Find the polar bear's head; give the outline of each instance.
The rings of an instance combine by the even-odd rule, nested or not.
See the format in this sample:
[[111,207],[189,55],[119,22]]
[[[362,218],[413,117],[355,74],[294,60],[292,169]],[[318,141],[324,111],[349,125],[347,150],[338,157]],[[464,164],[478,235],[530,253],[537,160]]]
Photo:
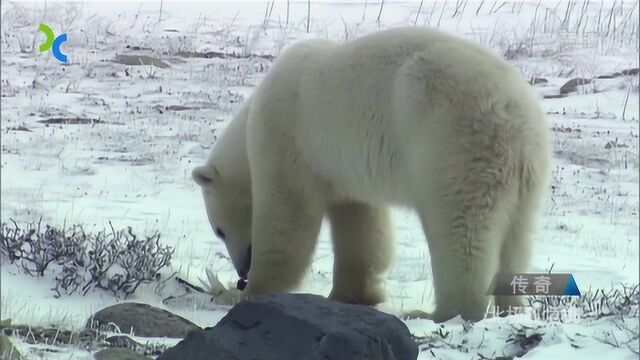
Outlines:
[[250,187],[241,181],[235,181],[233,174],[218,169],[215,165],[208,164],[194,169],[192,175],[195,182],[201,186],[208,218],[212,228],[217,237],[223,241],[240,278],[247,279],[251,263],[251,227],[252,212]]

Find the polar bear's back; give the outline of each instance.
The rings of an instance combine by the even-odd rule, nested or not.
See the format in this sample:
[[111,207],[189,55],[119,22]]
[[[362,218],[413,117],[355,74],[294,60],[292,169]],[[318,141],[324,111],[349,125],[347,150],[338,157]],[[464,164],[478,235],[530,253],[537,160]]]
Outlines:
[[425,168],[427,159],[445,157],[452,147],[477,146],[491,146],[491,136],[501,132],[512,138],[507,146],[526,146],[526,138],[535,131],[544,135],[545,125],[533,94],[517,70],[486,49],[471,42],[438,31],[421,28],[401,28],[372,34],[342,45],[319,41],[302,42],[286,51],[263,83],[261,95],[266,98],[276,96],[265,94],[285,94],[278,103],[289,102],[277,112],[291,117],[282,123],[297,141],[301,154],[318,174],[344,193],[337,195],[370,201],[408,203],[411,196],[406,190],[416,184],[406,184],[404,179],[415,179],[414,170]]

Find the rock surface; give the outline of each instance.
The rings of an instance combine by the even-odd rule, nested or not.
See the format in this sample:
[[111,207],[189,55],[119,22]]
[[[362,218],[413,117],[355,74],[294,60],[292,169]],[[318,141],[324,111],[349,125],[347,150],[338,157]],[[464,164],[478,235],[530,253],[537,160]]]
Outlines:
[[104,349],[94,354],[94,358],[97,360],[150,360],[150,358],[146,357],[135,352],[129,349]]
[[132,349],[142,347],[142,345],[129,337],[130,336],[124,335],[115,335],[113,336],[109,336],[104,340],[113,348],[125,348]]
[[118,327],[121,333],[127,334],[132,331],[136,336],[151,337],[183,338],[190,330],[200,329],[197,325],[179,316],[162,309],[156,308],[146,304],[128,302],[114,305],[100,310],[89,319],[86,324],[86,328],[107,327],[114,325]]
[[573,78],[565,83],[560,89],[560,94],[568,94],[568,93],[577,91],[578,86],[590,84],[593,80],[592,79],[582,78]]
[[320,296],[304,294],[276,294],[259,297],[239,303],[214,327],[189,332],[186,338],[172,348],[166,350],[157,360],[176,360],[180,359],[201,360],[213,360],[217,359],[232,360],[347,360],[373,359],[386,360],[409,360],[416,359],[418,355],[418,345],[412,340],[411,335],[404,323],[395,317],[364,306],[346,304],[326,299]]
[[20,354],[19,350],[15,347],[7,335],[0,335],[0,359],[5,360],[24,360],[24,357]]

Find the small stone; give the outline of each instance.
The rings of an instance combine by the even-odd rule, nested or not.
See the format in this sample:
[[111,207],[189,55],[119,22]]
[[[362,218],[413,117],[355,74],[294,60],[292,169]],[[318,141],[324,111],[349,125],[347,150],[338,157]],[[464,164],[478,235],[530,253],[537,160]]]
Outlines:
[[150,337],[182,338],[190,331],[196,329],[201,329],[197,325],[183,318],[168,311],[145,304],[129,302],[110,306],[99,311],[88,320],[85,327],[89,329],[112,326],[117,326],[120,332],[126,334],[133,331],[136,336]]
[[125,335],[115,335],[106,338],[105,341],[108,342],[111,347],[116,348],[130,348],[128,349],[140,347],[142,345],[133,340],[129,337]]
[[94,358],[97,360],[150,360],[150,358],[146,357],[135,352],[129,349],[104,349],[94,354]]
[[13,360],[23,360],[24,358],[13,344],[9,338],[9,337],[4,335],[0,335],[0,359]]

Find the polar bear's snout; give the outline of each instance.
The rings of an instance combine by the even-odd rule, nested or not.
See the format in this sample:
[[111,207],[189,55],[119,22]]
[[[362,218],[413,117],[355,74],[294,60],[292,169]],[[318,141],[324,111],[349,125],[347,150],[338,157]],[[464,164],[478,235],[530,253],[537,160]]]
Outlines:
[[234,266],[239,277],[244,280],[248,280],[248,275],[251,265],[252,249],[250,245],[245,249],[239,251],[235,251],[228,246],[227,247],[228,252],[231,257],[232,263]]

